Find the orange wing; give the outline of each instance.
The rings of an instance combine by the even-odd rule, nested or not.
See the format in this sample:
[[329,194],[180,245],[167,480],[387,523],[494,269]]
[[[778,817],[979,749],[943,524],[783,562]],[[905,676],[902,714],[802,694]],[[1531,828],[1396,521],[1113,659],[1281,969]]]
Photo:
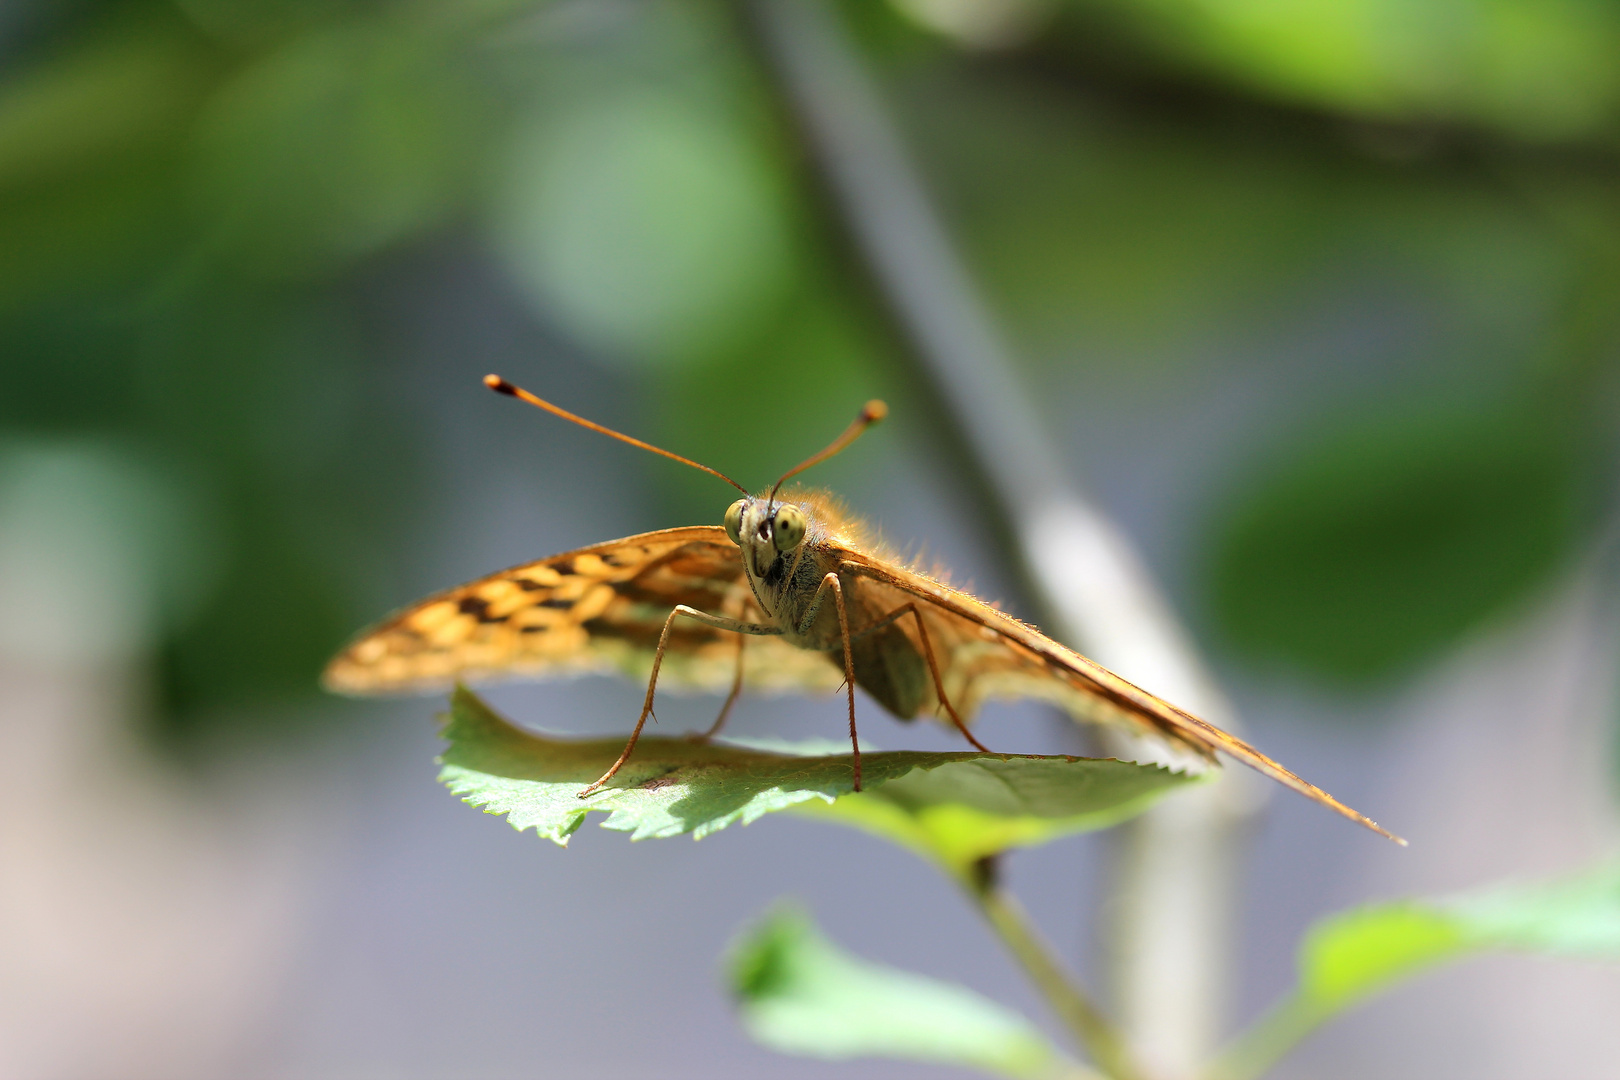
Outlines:
[[[966,721],[986,699],[1033,698],[1048,700],[1082,721],[1125,724],[1140,732],[1146,730],[1211,760],[1221,750],[1298,792],[1401,844],[1406,842],[1230,734],[1153,695],[990,605],[922,574],[842,545],[842,571],[860,580],[853,590],[861,613],[851,621],[858,626],[917,599],[939,665],[946,694]],[[916,642],[914,621],[906,617],[895,624]],[[925,708],[937,708],[936,695],[927,687]]]
[[[646,680],[660,631],[676,603],[740,619],[754,605],[737,549],[719,525],[661,530],[592,546],[509,569],[430,597],[396,613],[361,634],[328,665],[322,680],[327,689],[353,695],[442,691],[458,681],[621,672]],[[659,685],[719,691],[730,689],[735,673],[738,636],[682,619],[675,621]],[[833,690],[842,676],[825,655],[801,650],[777,638],[753,637],[745,645],[745,684],[756,690]]]

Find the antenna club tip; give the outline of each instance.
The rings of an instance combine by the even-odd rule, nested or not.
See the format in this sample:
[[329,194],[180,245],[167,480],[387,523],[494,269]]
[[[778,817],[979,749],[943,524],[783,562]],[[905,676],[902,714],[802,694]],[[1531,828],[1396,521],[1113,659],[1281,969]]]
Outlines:
[[876,423],[886,418],[890,409],[885,402],[879,399],[872,399],[864,406],[862,416],[867,423]]
[[516,392],[514,387],[499,376],[494,374],[487,374],[483,380],[484,384],[493,391],[515,397]]

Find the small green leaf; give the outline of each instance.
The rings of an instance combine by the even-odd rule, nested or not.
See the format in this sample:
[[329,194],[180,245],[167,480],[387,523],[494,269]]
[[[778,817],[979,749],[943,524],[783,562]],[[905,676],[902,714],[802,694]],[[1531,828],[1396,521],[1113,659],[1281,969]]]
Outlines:
[[1223,1078],[1257,1077],[1318,1024],[1397,981],[1452,959],[1489,949],[1525,950],[1552,954],[1620,959],[1620,863],[1610,863],[1577,878],[1534,886],[1505,886],[1460,897],[1429,901],[1405,901],[1364,907],[1323,919],[1306,934],[1299,955],[1299,985],[1293,995],[1235,1043],[1213,1075]]
[[1468,948],[1467,938],[1451,917],[1419,903],[1395,903],[1349,911],[1318,923],[1305,937],[1300,954],[1300,995],[1312,1003],[1312,1011],[1325,1014],[1340,1010],[1396,980],[1443,961]]
[[[458,688],[443,732],[451,744],[442,757],[441,781],[467,801],[564,845],[592,810],[610,813],[603,826],[632,833],[633,840],[692,833],[696,839],[738,821],[746,825],[766,813],[811,803],[831,804],[853,794],[851,755],[806,756],[688,739],[642,738],[631,759],[609,786],[583,801],[577,794],[611,765],[623,748],[623,739],[564,740],[527,732],[500,718],[469,690]],[[855,808],[838,818],[937,856],[949,863],[1080,828],[1099,827],[1145,808],[1152,795],[1185,781],[1186,777],[1157,767],[1068,757],[1034,757],[973,753],[874,752],[862,755],[864,792]],[[898,784],[893,795],[876,796]]]
[[1398,979],[1464,953],[1492,948],[1620,958],[1620,864],[1612,864],[1572,880],[1534,886],[1506,886],[1449,900],[1401,902],[1360,908],[1319,922],[1306,937],[1300,956],[1301,989],[1322,1010],[1337,1011]]
[[791,909],[778,909],[736,943],[729,964],[729,982],[744,1025],[756,1041],[782,1053],[836,1060],[865,1056],[940,1063],[974,1068],[994,1075],[1018,1078],[1051,1077],[1074,1069],[1028,1020],[964,988],[863,961],[839,949],[821,935],[806,916]]

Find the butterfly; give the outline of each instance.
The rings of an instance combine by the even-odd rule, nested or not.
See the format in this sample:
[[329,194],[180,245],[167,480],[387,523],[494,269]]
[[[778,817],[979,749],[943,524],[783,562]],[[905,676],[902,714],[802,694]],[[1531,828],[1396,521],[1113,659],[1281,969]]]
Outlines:
[[1220,751],[1391,840],[1406,842],[1239,739],[1140,688],[990,604],[915,568],[886,548],[829,493],[782,484],[845,448],[888,410],[873,400],[838,438],[757,496],[712,468],[584,419],[491,374],[485,385],[595,431],[716,475],[743,494],[725,510],[722,524],[665,529],[602,543],[520,565],[428,597],[363,632],[328,664],[322,682],[332,692],[355,695],[440,691],[458,682],[616,671],[647,680],[643,707],[623,753],[602,777],[579,793],[583,799],[604,788],[629,759],[653,707],[657,685],[727,693],[718,718],[701,739],[718,733],[745,686],[762,691],[846,690],[855,787],[859,791],[861,770],[854,690],[858,686],[898,719],[930,714],[951,722],[976,749],[986,750],[967,725],[985,701],[1029,697],[1050,702],[1078,719],[1150,734],[1212,763]]

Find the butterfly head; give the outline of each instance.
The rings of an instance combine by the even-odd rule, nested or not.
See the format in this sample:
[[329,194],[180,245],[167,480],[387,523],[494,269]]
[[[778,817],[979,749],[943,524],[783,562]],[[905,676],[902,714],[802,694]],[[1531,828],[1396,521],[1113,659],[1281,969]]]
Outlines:
[[746,497],[731,504],[724,515],[724,525],[729,538],[743,550],[746,565],[755,577],[765,577],[778,558],[793,553],[804,541],[810,523],[804,508],[793,503],[776,501],[766,497]]

